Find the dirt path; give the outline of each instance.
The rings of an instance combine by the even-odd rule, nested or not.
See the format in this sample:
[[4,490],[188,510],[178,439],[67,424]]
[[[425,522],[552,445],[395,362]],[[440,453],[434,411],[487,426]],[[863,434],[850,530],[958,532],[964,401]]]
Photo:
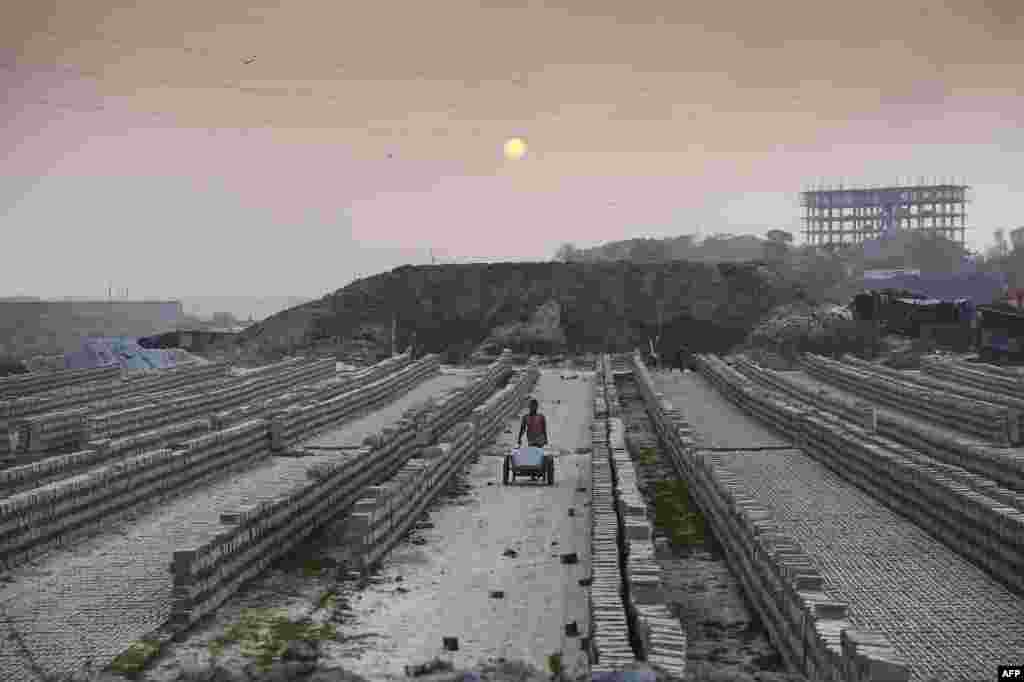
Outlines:
[[[408,540],[401,543],[384,562],[372,585],[342,598],[351,605],[339,629],[343,642],[324,642],[322,661],[379,681],[404,677],[404,666],[422,663],[438,656],[460,667],[494,659],[520,660],[546,670],[547,656],[564,648],[562,663],[569,673],[579,672],[584,659],[573,639],[563,637],[565,623],[575,620],[583,633],[587,625],[578,580],[588,573],[589,542],[585,502],[589,499],[589,454],[575,454],[576,449],[589,447],[593,375],[570,373],[545,369],[535,393],[549,422],[552,449],[561,453],[556,462],[556,479],[554,487],[525,482],[512,486],[500,485],[501,454],[514,444],[519,417],[508,422],[506,431],[460,476],[450,496],[432,509],[428,521]],[[443,652],[443,637],[458,637],[459,651]],[[562,553],[577,552],[581,561],[573,566],[561,563]],[[577,516],[568,516],[570,506],[577,510]],[[492,596],[493,590],[505,593],[500,597]],[[516,556],[504,555],[511,548]]]
[[788,441],[746,414],[723,396],[699,374],[689,371],[684,375],[674,372],[651,372],[656,387],[671,403],[685,415],[687,420],[697,432],[705,448],[751,448],[784,447],[791,445]]

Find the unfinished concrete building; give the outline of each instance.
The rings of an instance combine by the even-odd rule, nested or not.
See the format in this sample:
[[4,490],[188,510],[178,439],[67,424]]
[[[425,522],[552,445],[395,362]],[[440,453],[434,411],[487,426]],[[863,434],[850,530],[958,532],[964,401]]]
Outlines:
[[966,208],[969,186],[952,184],[818,190],[801,192],[801,204],[804,209],[803,233],[806,244],[818,246],[833,246],[860,243],[880,237],[884,233],[899,229],[920,230],[944,236],[963,245],[965,241],[966,223]]

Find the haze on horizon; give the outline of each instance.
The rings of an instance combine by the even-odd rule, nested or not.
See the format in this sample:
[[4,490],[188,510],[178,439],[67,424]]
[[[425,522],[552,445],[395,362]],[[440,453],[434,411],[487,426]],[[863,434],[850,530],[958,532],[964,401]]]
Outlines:
[[[8,95],[0,105],[0,229],[6,238],[0,295],[102,295],[111,281],[134,296],[269,295],[319,296],[364,276],[403,264],[445,260],[548,260],[563,241],[583,246],[632,237],[723,232],[761,234],[776,228],[799,232],[798,192],[816,183],[891,184],[899,179],[957,179],[973,186],[967,246],[981,251],[995,229],[1024,226],[1024,80],[1024,4],[1017,0],[752,2],[735,0],[696,4],[599,0],[292,3],[184,0],[178,3],[42,0],[7,11],[0,32],[0,85]],[[519,136],[529,144],[524,159],[506,160],[502,145]]]

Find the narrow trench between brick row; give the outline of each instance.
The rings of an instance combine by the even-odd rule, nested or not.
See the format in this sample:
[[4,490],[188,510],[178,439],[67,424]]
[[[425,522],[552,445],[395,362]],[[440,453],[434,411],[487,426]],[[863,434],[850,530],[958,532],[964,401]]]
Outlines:
[[[615,380],[628,449],[638,475],[638,486],[647,504],[653,527],[656,559],[661,568],[667,606],[680,621],[687,638],[687,670],[692,674],[716,674],[745,673],[758,679],[803,680],[801,676],[788,673],[784,662],[769,637],[755,610],[746,599],[739,582],[730,569],[709,524],[704,523],[699,507],[686,490],[686,485],[675,471],[648,415],[634,378],[630,375],[617,375]],[[756,451],[778,449],[774,446],[761,448],[726,448],[730,451]]]

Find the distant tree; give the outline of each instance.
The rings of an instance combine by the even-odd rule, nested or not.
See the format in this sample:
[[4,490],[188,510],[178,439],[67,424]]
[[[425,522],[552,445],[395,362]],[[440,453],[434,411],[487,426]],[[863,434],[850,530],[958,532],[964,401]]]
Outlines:
[[1015,251],[1024,249],[1024,226],[1022,226],[1010,231],[1010,237],[1012,249]]
[[579,260],[580,252],[572,243],[565,242],[559,247],[555,255],[555,260],[562,262],[571,262]]
[[784,262],[789,251],[793,238],[792,234],[783,230],[777,229],[773,229],[766,234],[765,251],[765,257],[768,261],[778,263]]
[[656,239],[639,239],[632,246],[629,253],[629,260],[634,263],[659,263],[671,260],[671,254],[668,245],[665,241]]

